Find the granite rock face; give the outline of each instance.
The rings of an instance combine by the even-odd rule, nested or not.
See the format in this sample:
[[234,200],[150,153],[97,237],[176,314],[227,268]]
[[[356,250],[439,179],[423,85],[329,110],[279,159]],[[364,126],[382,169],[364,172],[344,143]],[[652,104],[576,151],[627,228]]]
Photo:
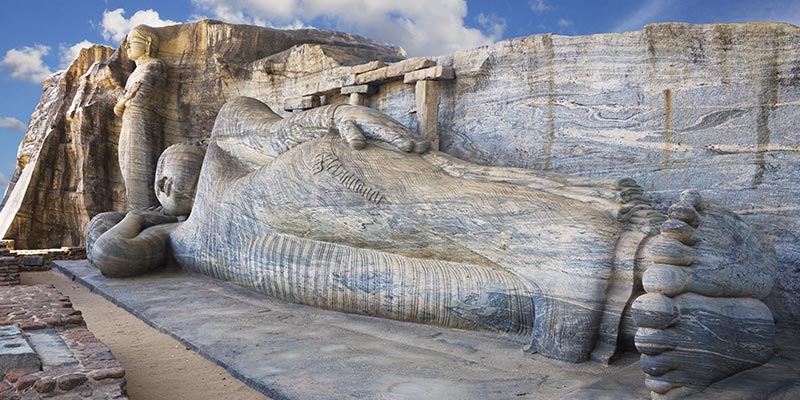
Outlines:
[[527,350],[566,361],[609,360],[631,340],[631,315],[639,327],[635,339],[651,391],[670,397],[696,391],[737,372],[763,364],[772,357],[775,332],[772,314],[762,300],[773,287],[775,259],[772,247],[728,209],[703,199],[697,191],[685,191],[665,215],[651,207],[635,181],[577,177],[533,170],[480,166],[429,149],[430,143],[390,117],[371,108],[346,104],[324,105],[283,119],[256,98],[239,97],[222,106],[209,142],[172,145],[160,156],[154,184],[161,210],[101,213],[91,220],[87,241],[89,259],[106,276],[117,277],[144,274],[173,256],[182,267],[225,280],[286,301],[351,313],[498,333],[507,337],[531,338]]
[[[17,248],[45,248],[82,245],[90,218],[100,212],[126,209],[125,188],[119,166],[117,148],[122,120],[114,115],[113,108],[135,66],[122,50],[96,46],[83,52],[68,70],[57,73],[46,81],[44,91],[19,150],[17,170],[4,197],[0,220],[0,236],[16,239]],[[349,70],[349,66],[374,60],[395,61],[402,59],[402,50],[349,34],[318,30],[283,31],[259,27],[225,24],[210,20],[156,29],[162,38],[159,48],[159,58],[167,64],[163,146],[189,140],[209,137],[217,111],[232,95],[249,94],[270,101],[278,109],[295,84],[305,89],[328,81],[329,69]]]
[[442,150],[457,157],[483,164],[533,168],[586,176],[635,179],[662,209],[676,201],[682,189],[696,189],[706,198],[728,206],[758,231],[764,232],[776,247],[780,280],[769,301],[780,323],[800,320],[800,214],[800,107],[800,30],[793,25],[768,23],[697,25],[671,23],[648,25],[643,31],[575,37],[540,35],[506,41],[487,47],[463,51],[441,59],[440,64],[453,64],[458,77],[453,85],[444,87],[439,119]]
[[[712,25],[669,24],[649,25],[643,31],[575,37],[543,35],[514,39],[437,58],[437,65],[453,67],[456,80],[441,83],[438,122],[441,151],[459,158],[485,165],[520,167],[604,178],[634,177],[659,208],[666,209],[683,189],[697,189],[704,198],[729,206],[756,230],[765,233],[776,248],[779,278],[768,301],[778,322],[800,319],[800,235],[795,227],[800,223],[800,168],[798,120],[800,30],[792,25],[763,23]],[[358,72],[375,75],[389,73],[383,65],[401,59],[399,51],[348,35],[314,31],[284,32],[204,21],[194,24],[157,28],[162,39],[159,56],[169,67],[164,129],[165,145],[209,136],[218,110],[229,99],[241,95],[255,97],[280,114],[285,100],[324,93],[327,103],[345,102],[346,97],[331,90],[359,84],[350,66],[383,60]],[[133,66],[119,51],[81,78],[79,93],[46,91],[25,141],[50,130],[47,118],[64,121],[55,137],[74,137],[70,143],[31,145],[57,174],[32,173],[26,181],[24,168],[16,173],[16,185],[30,185],[17,212],[4,209],[0,222],[11,226],[3,236],[16,239],[19,247],[47,247],[80,243],[90,217],[103,211],[124,209],[124,192],[115,155],[119,121],[112,116],[112,105]],[[414,130],[418,124],[414,85],[387,79],[376,93],[364,94],[364,104],[385,112]],[[60,154],[47,148],[79,146],[87,151]],[[60,117],[52,112],[72,109],[81,121]],[[16,191],[6,194],[6,204],[19,195]]]
[[78,230],[83,226],[87,211],[119,206],[119,193],[113,194],[120,181],[118,168],[114,168],[114,161],[96,151],[110,140],[107,133],[117,122],[102,103],[113,98],[114,82],[125,78],[120,73],[122,61],[113,57],[114,50],[100,45],[83,50],[67,70],[58,72],[46,80],[40,101],[34,112],[18,152],[17,169],[5,194],[0,212],[0,229],[4,237],[19,238],[18,248],[41,248],[81,244],[83,234]]

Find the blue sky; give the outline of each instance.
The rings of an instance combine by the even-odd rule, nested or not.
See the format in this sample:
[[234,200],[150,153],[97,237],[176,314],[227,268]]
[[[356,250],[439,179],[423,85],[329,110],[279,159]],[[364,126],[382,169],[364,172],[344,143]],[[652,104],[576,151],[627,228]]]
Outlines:
[[53,0],[4,1],[0,27],[0,191],[5,186],[14,169],[17,150],[25,128],[41,94],[44,77],[67,66],[80,47],[94,43],[116,46],[131,27],[143,23],[155,26],[211,18],[236,23],[245,23],[284,28],[315,27],[348,31],[402,46],[412,56],[435,55],[491,43],[508,38],[550,32],[566,35],[576,35],[637,30],[647,23],[673,21],[695,23],[762,21],[779,21],[800,25],[800,0],[603,0],[521,0],[517,1],[459,0],[187,0],[153,1],[85,0],[75,1]]

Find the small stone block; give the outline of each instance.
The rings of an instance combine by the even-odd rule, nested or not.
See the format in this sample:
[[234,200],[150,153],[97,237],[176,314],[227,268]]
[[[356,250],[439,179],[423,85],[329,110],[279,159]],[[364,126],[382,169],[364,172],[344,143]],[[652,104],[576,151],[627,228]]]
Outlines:
[[455,73],[453,68],[448,66],[436,66],[428,68],[414,71],[405,74],[404,83],[408,84],[423,80],[451,80],[455,78]]
[[78,373],[73,373],[69,374],[63,375],[57,378],[57,384],[59,389],[67,391],[74,388],[82,384],[87,381],[87,377],[85,375]]
[[358,74],[355,81],[356,85],[359,85],[369,83],[379,83],[386,80],[387,78],[388,67],[384,67],[382,68],[364,73]]
[[17,391],[22,391],[29,388],[35,384],[39,380],[39,376],[35,374],[29,374],[23,376],[18,379],[15,386],[16,386]]
[[20,378],[33,373],[39,372],[39,369],[31,368],[21,368],[19,369],[14,369],[9,371],[5,373],[5,378],[7,382],[13,383],[17,382]]
[[394,77],[403,75],[409,72],[425,68],[431,67],[436,65],[435,61],[429,59],[419,58],[414,58],[401,61],[393,64],[388,67],[387,77]]
[[48,325],[42,322],[38,321],[21,321],[23,322],[19,322],[19,328],[26,331],[33,330],[42,329],[47,328]]
[[5,374],[9,371],[17,369],[32,369],[39,370],[41,366],[40,359],[28,343],[19,328],[15,326],[5,326],[0,329],[0,373]]
[[367,63],[354,66],[351,67],[351,74],[358,74],[375,70],[387,66],[383,61],[375,60],[377,61],[372,61]]
[[77,366],[79,362],[73,353],[56,330],[50,329],[44,329],[37,331],[28,333],[29,340],[32,346],[41,357],[42,369],[45,371],[68,367]]
[[43,266],[44,264],[44,258],[41,256],[25,256],[24,255],[22,264],[25,266]]
[[98,381],[106,379],[112,379],[121,378],[125,376],[125,370],[120,367],[114,367],[110,368],[106,368],[92,371],[87,374],[92,379]]
[[435,66],[436,62],[429,59],[419,58],[415,58],[401,61],[379,69],[359,74],[356,77],[356,84],[359,85],[367,83],[375,83],[377,84],[389,81],[397,80],[405,74],[409,72],[424,68]]
[[285,98],[283,107],[285,111],[306,110],[321,106],[320,96],[312,95],[298,98],[286,99]]
[[377,91],[377,86],[373,85],[361,84],[363,85],[346,86],[341,88],[341,94],[345,95],[354,93],[365,94],[375,94]]
[[350,105],[363,106],[366,104],[366,99],[365,101],[366,96],[365,94],[357,93],[351,93],[349,96],[349,103]]
[[36,382],[33,386],[35,390],[39,393],[48,393],[52,392],[55,388],[57,383],[55,379],[51,377],[45,377]]

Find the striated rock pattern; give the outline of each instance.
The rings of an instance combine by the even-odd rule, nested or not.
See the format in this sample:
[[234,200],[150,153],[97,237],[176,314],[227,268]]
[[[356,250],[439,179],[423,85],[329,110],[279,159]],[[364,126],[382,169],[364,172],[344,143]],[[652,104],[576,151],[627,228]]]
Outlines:
[[636,346],[641,352],[641,366],[646,375],[646,385],[654,392],[654,398],[676,398],[702,389],[712,383],[743,370],[764,364],[772,357],[776,334],[772,313],[762,301],[772,290],[774,282],[774,252],[756,232],[748,232],[745,222],[725,208],[707,201],[694,191],[683,192],[679,202],[670,207],[668,220],[662,224],[660,235],[651,241],[646,255],[653,263],[643,272],[642,285],[648,293],[637,298],[632,306],[633,316],[639,328],[636,335]]
[[[727,205],[775,244],[779,278],[768,302],[779,322],[800,319],[800,234],[795,227],[800,223],[798,141],[798,70],[798,27],[769,23],[693,25],[671,23],[651,25],[638,32],[572,37],[541,35],[514,39],[437,58],[437,65],[453,67],[456,80],[439,82],[438,133],[442,152],[484,165],[520,167],[608,178],[632,177],[645,188],[658,208],[665,210],[683,188],[697,189],[703,197]],[[284,32],[207,21],[157,29],[162,38],[159,55],[169,68],[164,130],[166,146],[183,140],[209,137],[216,113],[225,101],[242,94],[260,99],[281,115],[285,100],[323,94],[329,104],[349,101],[337,89],[373,81],[381,87],[356,93],[364,104],[383,111],[413,129],[418,128],[414,86],[388,77],[400,58],[398,51],[343,34],[320,33],[316,31]],[[38,194],[51,185],[58,194],[80,179],[93,182],[80,188],[104,195],[83,196],[84,206],[62,195],[39,214],[32,212],[32,199],[19,209],[15,228],[4,236],[17,239],[20,246],[60,246],[61,237],[79,244],[89,218],[98,212],[123,209],[124,197],[114,152],[120,123],[110,116],[114,96],[101,94],[113,86],[100,84],[107,75],[121,87],[133,66],[119,53],[86,75],[83,94],[74,98],[76,115],[83,115],[83,130],[63,125],[78,138],[95,138],[99,143],[80,159],[87,167],[76,168],[76,159],[52,156],[52,165],[69,165],[69,179],[47,180],[36,176]],[[41,128],[31,133],[45,116],[34,119],[28,137],[42,134]],[[73,101],[43,98],[40,108],[57,101]],[[32,223],[33,215],[53,224]],[[90,120],[109,129],[91,129]],[[349,66],[367,63],[356,71]],[[53,206],[62,202],[70,208]]]
[[514,338],[530,338],[529,351],[567,361],[608,360],[631,339],[630,311],[639,327],[635,337],[650,390],[671,398],[701,389],[734,373],[763,364],[773,356],[774,324],[770,310],[761,300],[773,289],[775,260],[773,248],[731,211],[705,199],[696,191],[686,191],[665,215],[650,207],[641,188],[628,178],[614,182],[520,169],[478,166],[429,149],[429,143],[383,113],[361,106],[339,104],[323,106],[282,119],[257,99],[238,97],[222,107],[208,144],[175,144],[159,157],[155,188],[162,210],[103,213],[92,219],[87,241],[92,263],[106,276],[121,277],[144,273],[173,257],[182,266],[287,301],[338,311],[459,328],[495,332]]
[[157,58],[159,38],[152,28],[138,25],[127,37],[124,45],[129,58],[135,61],[136,67],[126,81],[124,93],[114,106],[115,114],[123,118],[118,145],[120,167],[125,185],[126,204],[128,209],[138,209],[150,207],[157,203],[152,187],[155,174],[155,167],[159,152],[163,149],[163,117],[160,111],[165,103],[164,99],[167,68],[165,63]]
[[776,319],[785,322],[800,320],[800,210],[800,30],[793,25],[768,23],[697,25],[671,23],[648,25],[643,31],[575,37],[540,35],[504,41],[492,46],[463,51],[441,58],[439,64],[452,64],[458,76],[454,84],[443,86],[439,120],[441,149],[454,156],[483,164],[521,167],[608,178],[633,177],[662,209],[677,200],[680,190],[694,188],[705,197],[730,207],[754,228],[766,234],[776,247],[780,279],[768,303],[777,311]]
[[[201,170],[195,164],[197,145],[174,144],[160,157],[156,191],[166,214],[190,216],[181,223],[141,211],[99,214],[91,222],[88,241],[90,259],[107,277],[138,275],[165,261],[167,241],[180,265],[284,300],[340,311],[468,329],[484,330],[532,340],[531,351],[574,362],[588,360],[600,336],[615,345],[597,350],[607,360],[615,351],[623,310],[633,293],[635,260],[640,245],[662,214],[648,208],[634,182],[586,181],[565,176],[540,176],[534,171],[482,167],[428,151],[428,143],[387,116],[369,108],[350,105],[325,106],[282,119],[256,99],[240,97],[226,104],[219,113]],[[607,295],[612,282],[626,292],[620,297]],[[341,138],[329,134],[333,127]]]
[[43,93],[19,149],[17,169],[5,194],[0,212],[0,230],[5,238],[16,239],[16,248],[48,248],[82,244],[82,235],[77,229],[86,225],[87,212],[119,207],[125,200],[119,196],[119,173],[114,161],[98,150],[107,143],[110,129],[117,124],[111,109],[100,105],[105,101],[113,101],[115,82],[125,79],[120,75],[122,60],[112,57],[113,49],[99,45],[83,50],[70,67],[50,77],[45,83]]
[[[47,248],[82,245],[90,218],[100,212],[126,209],[125,189],[119,165],[117,150],[122,121],[114,115],[113,107],[123,93],[126,81],[135,67],[123,50],[96,46],[83,52],[67,71],[59,72],[48,80],[18,153],[18,167],[4,197],[0,220],[0,236],[15,240],[17,248]],[[326,81],[330,68],[349,71],[349,66],[373,60],[396,61],[402,58],[399,48],[378,44],[367,39],[344,33],[316,30],[283,31],[260,27],[223,24],[209,19],[196,23],[158,28],[160,39],[158,56],[167,66],[164,104],[161,111],[164,115],[163,147],[190,139],[209,137],[217,111],[227,99],[241,92],[255,94],[270,101],[278,111],[289,87],[274,82],[303,75],[303,90]],[[298,53],[312,58],[308,66],[298,65]],[[288,57],[293,64],[287,68],[283,63]]]

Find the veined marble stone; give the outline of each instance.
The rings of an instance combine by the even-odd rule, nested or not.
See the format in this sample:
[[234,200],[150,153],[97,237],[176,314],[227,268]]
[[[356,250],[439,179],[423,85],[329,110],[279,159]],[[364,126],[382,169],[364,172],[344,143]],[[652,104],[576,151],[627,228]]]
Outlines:
[[697,191],[685,191],[664,216],[642,197],[644,191],[631,179],[612,181],[530,170],[476,165],[431,149],[429,140],[372,108],[347,104],[326,105],[282,118],[257,99],[239,96],[221,108],[209,142],[173,144],[160,156],[153,187],[162,209],[100,213],[91,220],[86,250],[93,264],[107,277],[140,275],[173,259],[184,268],[229,281],[286,301],[338,311],[530,338],[528,351],[574,363],[594,358],[606,362],[635,338],[648,386],[657,396],[673,397],[702,390],[718,380],[765,363],[773,356],[775,331],[772,313],[762,301],[773,289],[775,260],[773,247],[729,209],[704,199]]
[[[0,237],[16,239],[17,248],[48,248],[83,245],[86,228],[92,216],[103,211],[126,209],[125,188],[119,165],[117,150],[122,120],[112,112],[135,65],[128,58],[122,44],[116,49],[98,46],[83,51],[67,70],[55,74],[45,82],[44,91],[19,150],[17,169],[5,194],[0,215]],[[217,112],[228,98],[241,94],[257,95],[273,104],[280,104],[289,93],[332,82],[335,78],[347,75],[351,66],[374,60],[395,61],[403,58],[400,48],[380,44],[352,34],[311,29],[307,30],[284,31],[252,26],[226,24],[211,20],[154,29],[161,37],[158,56],[167,66],[165,94],[163,146],[209,136]]]
[[[776,247],[780,279],[769,301],[779,322],[800,321],[800,216],[800,64],[800,29],[790,24],[764,23],[698,25],[668,23],[648,25],[642,31],[572,37],[553,35],[538,35],[500,42],[492,46],[463,51],[439,58],[439,64],[452,65],[458,77],[453,85],[443,86],[439,120],[441,151],[480,164],[529,168],[594,177],[634,178],[651,196],[658,208],[665,209],[685,189],[696,189],[706,198],[728,206],[754,228],[766,234]],[[380,103],[398,103],[397,94],[388,93],[380,98]]]
[[[677,200],[680,189],[694,188],[705,198],[727,205],[775,244],[780,278],[768,301],[778,322],[798,321],[800,312],[800,234],[795,227],[800,223],[800,187],[798,87],[798,27],[786,24],[763,23],[698,25],[670,23],[650,25],[640,31],[572,37],[545,34],[514,39],[437,58],[437,65],[453,67],[457,80],[442,83],[438,122],[441,151],[459,158],[485,165],[520,167],[608,178],[632,177],[643,186],[661,210]],[[225,101],[240,95],[258,98],[282,115],[283,101],[357,84],[349,67],[377,60],[389,63],[401,59],[401,52],[345,34],[276,31],[206,21],[158,29],[164,60],[171,69],[165,111],[165,145],[209,136],[217,111]],[[6,197],[24,196],[16,212],[3,209],[2,226],[13,226],[3,236],[15,239],[21,248],[79,244],[90,215],[117,208],[125,202],[114,151],[120,125],[110,116],[117,85],[101,85],[105,76],[122,86],[132,66],[119,52],[83,77],[82,94],[43,99],[40,110],[56,101],[75,104],[75,115],[90,114],[74,127],[65,118],[51,115],[34,118],[26,141],[51,128],[44,120],[65,121],[54,125],[65,139],[48,153],[48,165],[65,165],[55,174],[32,174],[23,196],[9,192]],[[397,81],[384,83],[376,94],[367,96],[364,104],[386,113],[413,129],[417,126],[414,86]],[[88,141],[95,141],[80,157],[56,150]],[[344,95],[331,95],[327,102],[346,102]],[[74,186],[76,195],[61,196]],[[361,74],[384,67],[378,63]]]

